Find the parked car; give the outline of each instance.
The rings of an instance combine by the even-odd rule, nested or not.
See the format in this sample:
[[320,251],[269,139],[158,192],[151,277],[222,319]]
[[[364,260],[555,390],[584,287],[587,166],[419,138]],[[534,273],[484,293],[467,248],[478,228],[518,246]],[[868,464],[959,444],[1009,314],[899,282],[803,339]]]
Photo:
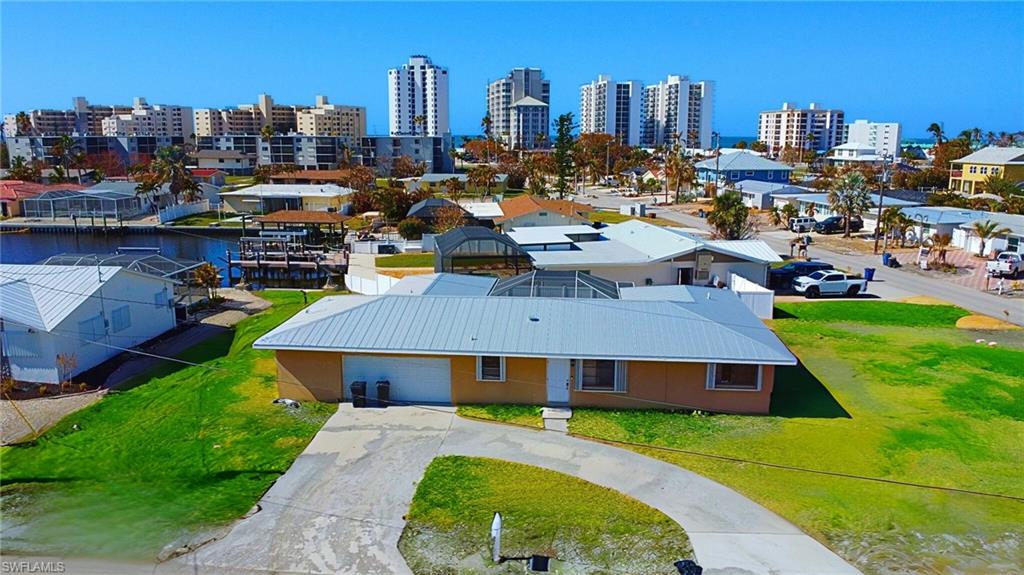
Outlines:
[[1003,277],[1016,277],[1024,268],[1021,255],[1015,252],[1002,252],[993,260],[986,262],[986,270],[989,275]]
[[804,233],[812,230],[817,222],[813,217],[805,216],[801,217],[790,218],[789,223],[789,229],[796,233]]
[[784,289],[791,288],[795,278],[802,276],[806,276],[816,271],[833,269],[833,265],[825,262],[817,261],[792,261],[781,267],[769,270],[769,287],[775,289]]
[[[845,231],[845,218],[841,216],[833,216],[816,223],[813,227],[814,231],[818,233],[825,234],[836,233]],[[850,231],[855,232],[860,231],[863,227],[863,220],[859,217],[855,217],[850,219]]]
[[867,283],[865,279],[852,277],[844,273],[833,270],[815,271],[807,276],[800,276],[793,280],[793,286],[796,291],[803,294],[808,298],[814,298],[824,295],[846,295],[852,297],[867,291]]

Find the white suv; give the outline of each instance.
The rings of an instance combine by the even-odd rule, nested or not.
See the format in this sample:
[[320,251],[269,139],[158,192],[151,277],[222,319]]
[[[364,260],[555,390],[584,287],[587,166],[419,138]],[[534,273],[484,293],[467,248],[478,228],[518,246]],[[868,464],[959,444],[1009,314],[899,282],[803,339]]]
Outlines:
[[789,218],[789,229],[796,233],[803,233],[810,232],[814,227],[817,222],[813,217],[806,216],[802,217]]

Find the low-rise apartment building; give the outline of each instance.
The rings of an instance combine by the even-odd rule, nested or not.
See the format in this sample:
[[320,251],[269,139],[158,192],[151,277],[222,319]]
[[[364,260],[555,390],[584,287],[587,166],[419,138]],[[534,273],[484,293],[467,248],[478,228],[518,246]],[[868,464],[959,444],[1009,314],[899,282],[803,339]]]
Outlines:
[[855,143],[871,147],[878,156],[888,156],[894,159],[899,157],[900,152],[901,124],[894,122],[871,122],[867,120],[859,119],[851,123],[844,124],[844,132],[843,143]]
[[[72,137],[79,149],[89,156],[111,153],[120,161],[128,166],[150,159],[160,148],[171,146],[183,146],[186,142],[186,138],[178,136],[124,136],[120,137],[96,135],[90,136],[76,135]],[[51,165],[60,163],[61,159],[54,155],[53,150],[59,140],[60,136],[19,136],[6,139],[11,158],[23,157],[26,161],[41,161]]]
[[276,134],[297,134],[313,136],[347,137],[353,143],[366,134],[366,112],[364,107],[330,104],[326,96],[318,95],[313,106],[279,104],[274,101],[271,95],[261,93],[256,104],[244,104],[237,107],[196,109],[194,115],[196,134],[199,138],[236,135],[260,135],[264,126],[271,126]]
[[327,97],[318,95],[314,107],[296,112],[297,132],[303,135],[340,137],[353,144],[366,135],[366,108],[357,106],[337,105],[328,103]]
[[85,97],[75,97],[72,101],[73,105],[71,109],[38,109],[26,112],[27,121],[25,125],[20,125],[16,114],[4,116],[4,135],[8,138],[18,136],[103,135],[103,120],[115,115],[132,113],[132,106],[124,105],[102,105],[90,104]]

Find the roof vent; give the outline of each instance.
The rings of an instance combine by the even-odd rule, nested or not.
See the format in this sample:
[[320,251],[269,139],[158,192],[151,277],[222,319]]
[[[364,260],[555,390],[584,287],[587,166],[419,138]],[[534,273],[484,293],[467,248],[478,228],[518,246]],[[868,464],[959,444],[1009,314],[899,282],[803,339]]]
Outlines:
[[540,320],[540,318],[538,316],[532,315],[528,319],[532,322],[539,322]]

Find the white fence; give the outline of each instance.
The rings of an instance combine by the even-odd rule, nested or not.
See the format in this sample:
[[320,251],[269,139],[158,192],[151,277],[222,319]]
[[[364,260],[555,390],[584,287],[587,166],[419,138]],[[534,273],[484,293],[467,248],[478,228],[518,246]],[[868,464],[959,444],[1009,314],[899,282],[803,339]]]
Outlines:
[[344,276],[345,284],[348,289],[353,292],[366,295],[379,295],[384,293],[400,281],[398,278],[377,274],[374,278],[370,278],[348,274]]
[[379,253],[379,246],[386,245],[391,245],[395,246],[396,250],[401,253],[411,252],[432,251],[424,249],[423,244],[420,240],[408,240],[399,239],[395,240],[352,241],[350,250],[354,253],[371,254],[375,255]]
[[751,309],[758,318],[765,319],[773,318],[774,292],[759,285],[737,274],[731,274],[729,288],[738,295],[741,300]]
[[160,223],[165,223],[183,217],[199,213],[210,211],[210,207],[209,200],[204,200],[183,204],[178,204],[159,209],[158,215]]

